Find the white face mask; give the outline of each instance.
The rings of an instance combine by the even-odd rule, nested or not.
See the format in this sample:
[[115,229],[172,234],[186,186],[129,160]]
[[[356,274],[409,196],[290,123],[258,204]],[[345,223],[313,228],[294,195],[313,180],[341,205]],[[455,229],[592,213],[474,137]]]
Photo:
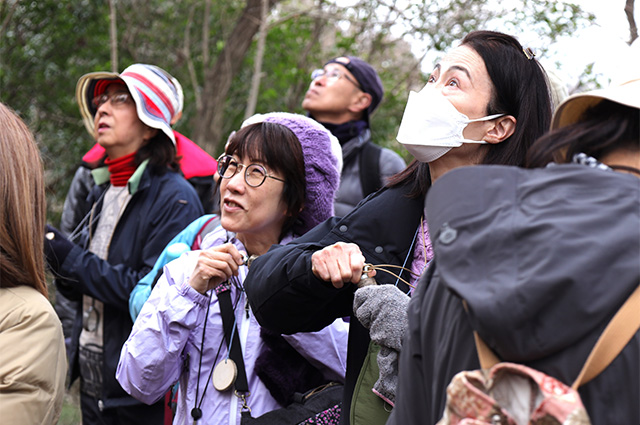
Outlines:
[[476,119],[470,119],[465,115],[459,112],[447,98],[438,89],[426,87],[418,93],[411,91],[407,103],[399,129],[397,139],[418,161],[428,163],[434,161],[444,155],[452,148],[462,146],[463,143],[474,143],[485,144],[488,142],[464,139],[463,131],[468,124],[474,122],[492,120],[505,114],[498,114]]

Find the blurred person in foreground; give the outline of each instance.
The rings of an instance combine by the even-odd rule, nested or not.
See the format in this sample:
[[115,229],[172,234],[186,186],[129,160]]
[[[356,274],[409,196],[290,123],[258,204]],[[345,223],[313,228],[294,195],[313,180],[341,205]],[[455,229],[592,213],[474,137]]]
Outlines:
[[63,401],[65,377],[67,369],[62,327],[49,301],[44,266],[43,244],[46,215],[43,168],[38,148],[32,135],[26,126],[14,112],[0,102],[0,415],[4,424],[56,424],[60,415]]
[[[422,278],[409,306],[409,328],[403,344],[399,368],[398,400],[389,424],[412,424],[435,423],[442,416],[449,382],[457,372],[480,368],[472,331],[476,331],[501,361],[526,364],[571,386],[604,328],[640,283],[640,77],[621,85],[570,96],[558,108],[552,120],[552,131],[535,142],[527,155],[527,169],[491,166],[461,168],[445,175],[432,187],[427,200],[427,216],[436,258]],[[638,331],[613,362],[598,376],[578,389],[592,425],[640,424],[640,335]]]

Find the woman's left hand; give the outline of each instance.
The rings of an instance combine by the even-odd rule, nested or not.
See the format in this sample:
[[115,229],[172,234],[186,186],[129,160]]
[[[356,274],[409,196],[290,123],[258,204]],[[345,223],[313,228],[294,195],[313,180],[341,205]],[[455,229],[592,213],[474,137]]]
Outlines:
[[196,266],[190,278],[189,283],[194,289],[203,294],[223,282],[227,280],[232,276],[237,275],[239,266],[243,264],[243,256],[231,242],[208,249],[200,251]]
[[62,265],[70,252],[75,245],[70,241],[57,229],[47,223],[45,230],[44,249],[46,263],[54,274],[54,275],[58,276]]
[[[320,279],[331,283],[335,288],[339,289],[343,287],[345,283],[349,282],[356,284],[361,280],[365,264],[365,258],[358,245],[351,243],[338,242],[328,246],[319,251],[314,252],[311,258],[311,269],[314,275]],[[368,274],[371,277],[375,276],[375,269]]]

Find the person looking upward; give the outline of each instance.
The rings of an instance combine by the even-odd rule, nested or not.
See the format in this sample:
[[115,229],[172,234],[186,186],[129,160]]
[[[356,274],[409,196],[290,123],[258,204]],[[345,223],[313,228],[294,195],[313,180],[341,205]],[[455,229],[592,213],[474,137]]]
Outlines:
[[406,163],[397,153],[389,149],[380,147],[371,141],[371,116],[381,102],[384,92],[381,80],[373,67],[362,59],[352,56],[341,56],[328,61],[323,68],[314,70],[311,75],[312,81],[301,105],[308,112],[309,116],[319,122],[337,137],[342,147],[344,164],[341,176],[341,181],[335,203],[336,216],[344,216],[349,212],[364,198],[385,185],[388,178],[404,169]]
[[103,166],[92,171],[95,183],[87,197],[90,207],[74,233],[68,237],[50,225],[44,240],[48,265],[56,277],[56,287],[68,298],[78,302],[69,350],[70,383],[80,376],[80,395],[83,424],[161,424],[164,417],[164,406],[162,402],[147,406],[129,397],[114,378],[120,350],[133,327],[128,311],[129,295],[140,278],[147,274],[168,242],[191,221],[204,213],[195,189],[182,176],[177,162],[176,137],[170,125],[179,108],[179,93],[167,74],[153,65],[133,64],[120,73],[96,72],[85,75],[78,80],[76,95],[85,123],[92,120],[95,140],[106,152]]
[[[481,164],[518,166],[525,164],[526,152],[536,138],[548,130],[551,117],[551,100],[546,75],[531,51],[525,48],[511,35],[488,31],[475,31],[470,33],[435,66],[428,84],[418,93],[410,93],[397,138],[417,159],[402,172],[392,178],[389,184],[361,203],[348,215],[327,220],[296,240],[284,246],[274,247],[254,261],[245,282],[245,287],[252,310],[261,326],[280,333],[310,332],[321,329],[340,317],[350,316],[349,347],[341,423],[353,425],[383,423],[396,398],[397,356],[402,344],[410,294],[434,256],[424,208],[426,196],[432,182],[456,168]],[[375,273],[377,284],[358,288],[366,264],[397,272],[399,278],[389,273]]]

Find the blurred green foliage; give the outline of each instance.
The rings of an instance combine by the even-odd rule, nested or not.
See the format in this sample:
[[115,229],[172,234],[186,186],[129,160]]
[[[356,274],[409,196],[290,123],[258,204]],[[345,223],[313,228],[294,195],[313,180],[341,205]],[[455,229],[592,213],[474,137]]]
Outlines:
[[[443,51],[471,30],[485,27],[503,16],[515,25],[519,22],[537,26],[542,36],[552,39],[558,35],[573,31],[579,23],[594,19],[580,12],[579,7],[549,0],[526,0],[516,15],[494,9],[496,5],[486,0],[425,0],[410,2],[403,11],[380,0],[358,0],[345,7],[332,0],[271,0],[268,32],[256,112],[284,110],[302,113],[300,103],[308,86],[310,71],[334,56],[347,54],[360,56],[378,69],[386,91],[384,99],[372,119],[372,131],[375,142],[398,151],[408,161],[411,156],[394,140],[409,90],[418,90],[427,80],[406,36],[426,49]],[[82,156],[94,143],[82,124],[75,97],[75,86],[79,77],[88,72],[112,70],[109,0],[49,0],[27,1],[5,0],[0,3],[0,100],[18,112],[35,134],[41,149],[46,173],[49,220],[57,225],[68,186]],[[115,0],[117,34],[117,70],[136,62],[156,64],[173,74],[183,85],[185,97],[183,117],[175,129],[190,137],[204,115],[197,107],[197,95],[202,96],[206,78],[217,78],[211,72],[248,1],[230,0]],[[200,141],[213,157],[219,154],[229,133],[240,126],[244,116],[254,68],[255,38],[232,82],[224,101],[218,139]]]

